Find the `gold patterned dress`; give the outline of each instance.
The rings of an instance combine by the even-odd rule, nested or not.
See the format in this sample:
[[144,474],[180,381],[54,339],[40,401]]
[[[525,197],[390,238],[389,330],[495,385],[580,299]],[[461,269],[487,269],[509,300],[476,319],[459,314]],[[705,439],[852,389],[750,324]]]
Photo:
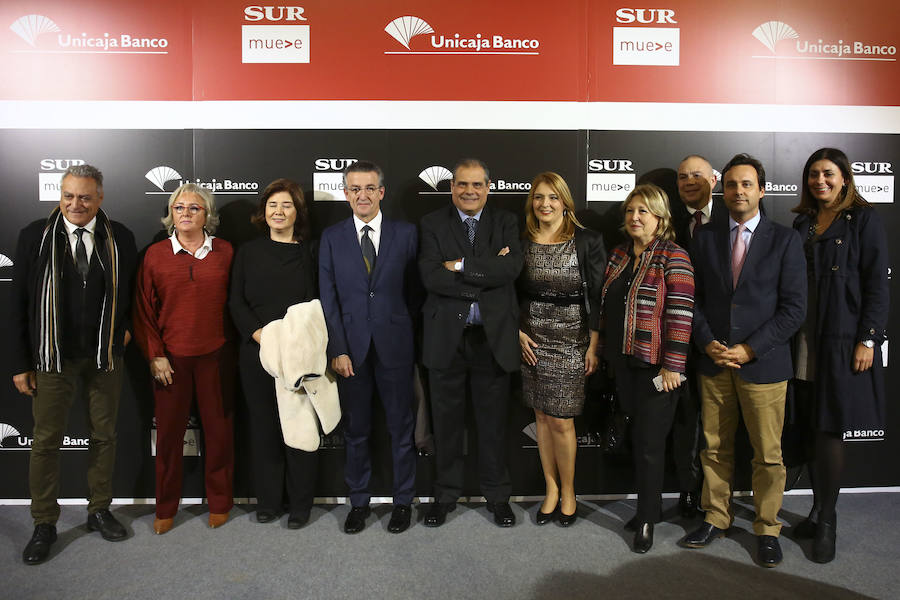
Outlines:
[[526,248],[523,294],[522,330],[539,345],[534,350],[537,357],[537,366],[522,364],[523,392],[524,404],[552,416],[566,418],[581,415],[585,399],[584,357],[589,343],[589,333],[575,243],[573,239],[559,244],[539,244],[531,241]]

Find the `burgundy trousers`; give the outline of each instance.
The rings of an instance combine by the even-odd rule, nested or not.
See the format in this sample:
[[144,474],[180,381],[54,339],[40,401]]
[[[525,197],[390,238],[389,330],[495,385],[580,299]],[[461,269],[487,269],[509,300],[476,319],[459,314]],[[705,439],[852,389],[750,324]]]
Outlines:
[[204,439],[202,452],[204,463],[205,485],[210,513],[228,513],[233,505],[233,480],[234,462],[233,439],[233,392],[234,360],[231,346],[227,344],[217,350],[205,355],[190,357],[168,356],[170,363],[174,371],[172,384],[165,386],[158,382],[154,382],[155,412],[157,426],[156,487],[156,518],[171,518],[175,515],[181,495],[183,474],[183,442],[192,402],[196,398]]

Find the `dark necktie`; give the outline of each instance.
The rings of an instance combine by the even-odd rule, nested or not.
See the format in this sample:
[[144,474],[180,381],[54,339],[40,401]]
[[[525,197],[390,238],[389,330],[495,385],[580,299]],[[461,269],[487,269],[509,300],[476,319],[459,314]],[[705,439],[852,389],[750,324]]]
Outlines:
[[474,217],[469,217],[465,219],[465,223],[467,230],[467,235],[470,245],[474,247],[477,227],[478,222]]
[[367,272],[370,276],[375,266],[376,254],[374,246],[369,234],[372,230],[371,226],[365,225],[362,230],[363,234],[361,240],[361,248]]
[[87,257],[85,244],[83,240],[83,235],[88,231],[83,228],[77,228],[75,232],[78,238],[76,244],[75,255],[77,271],[81,274],[83,281],[86,280],[89,269],[89,265]]
[[694,235],[698,227],[702,226],[702,217],[703,213],[698,209],[693,215],[693,225],[691,229],[691,238]]

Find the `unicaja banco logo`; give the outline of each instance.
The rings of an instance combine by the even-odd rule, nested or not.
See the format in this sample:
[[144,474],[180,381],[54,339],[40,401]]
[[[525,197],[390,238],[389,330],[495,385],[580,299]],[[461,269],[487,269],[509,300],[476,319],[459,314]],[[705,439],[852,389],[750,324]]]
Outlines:
[[61,30],[54,21],[44,15],[31,14],[19,18],[14,21],[9,28],[32,47],[36,47],[36,39],[43,34],[60,32]]
[[799,35],[791,26],[783,22],[777,21],[770,21],[760,25],[754,29],[752,35],[774,54],[776,51],[776,44],[780,41],[786,39],[798,39]]
[[[392,20],[385,26],[384,31],[406,49],[405,51],[385,51],[385,54],[506,54],[539,55],[540,41],[536,39],[520,38],[494,34],[468,33],[438,34],[428,22],[418,16],[406,15]],[[424,50],[412,50],[412,40],[418,36],[427,36],[429,43]],[[421,48],[421,42],[416,44]]]
[[[7,447],[7,440],[10,438],[16,438],[21,435],[19,431],[14,427],[8,424],[4,423],[0,423],[0,448],[4,448]],[[13,448],[13,445],[8,446]],[[6,258],[4,255],[2,258]]]
[[453,175],[450,170],[442,166],[437,165],[429,167],[420,172],[419,179],[429,185],[433,190],[437,191],[440,182],[453,179]]
[[181,181],[181,175],[174,169],[168,166],[162,165],[152,169],[145,174],[145,178],[149,181],[161,191],[165,191],[165,184],[170,181]]
[[385,31],[410,51],[409,43],[411,39],[418,35],[434,33],[434,29],[425,21],[419,17],[411,16],[403,16],[393,20],[385,27]]

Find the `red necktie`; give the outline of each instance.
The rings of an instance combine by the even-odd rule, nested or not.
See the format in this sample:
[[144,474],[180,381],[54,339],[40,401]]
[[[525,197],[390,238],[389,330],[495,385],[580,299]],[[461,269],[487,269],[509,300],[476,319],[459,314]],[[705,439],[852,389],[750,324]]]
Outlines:
[[698,227],[702,226],[702,219],[703,213],[699,209],[693,213],[693,224],[691,228],[691,236],[692,238]]

